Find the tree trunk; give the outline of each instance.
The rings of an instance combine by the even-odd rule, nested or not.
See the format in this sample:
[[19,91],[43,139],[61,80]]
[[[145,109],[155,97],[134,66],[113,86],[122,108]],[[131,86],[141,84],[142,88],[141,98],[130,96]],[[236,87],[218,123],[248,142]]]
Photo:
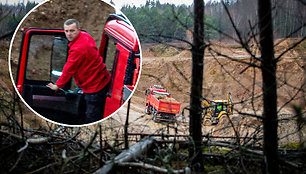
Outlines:
[[130,97],[130,100],[128,102],[127,112],[125,125],[124,128],[124,135],[125,149],[128,149],[129,148],[128,135],[129,118],[130,107],[131,99]]
[[203,171],[204,169],[203,165],[202,152],[202,142],[201,119],[201,111],[202,113],[201,106],[202,87],[203,75],[203,68],[204,44],[204,0],[194,0],[194,30],[193,35],[192,58],[192,71],[190,103],[190,126],[189,131],[193,142],[189,149],[189,156],[190,160],[189,161],[192,169],[196,171]]
[[277,129],[278,125],[277,116],[277,110],[276,71],[276,61],[274,57],[273,33],[273,29],[271,11],[271,0],[258,0],[259,27],[260,33],[260,41],[262,61],[261,69],[262,71],[263,84],[262,88],[263,92],[263,118],[264,140],[264,157],[265,169],[266,173],[279,173],[279,169],[278,146],[278,138]]

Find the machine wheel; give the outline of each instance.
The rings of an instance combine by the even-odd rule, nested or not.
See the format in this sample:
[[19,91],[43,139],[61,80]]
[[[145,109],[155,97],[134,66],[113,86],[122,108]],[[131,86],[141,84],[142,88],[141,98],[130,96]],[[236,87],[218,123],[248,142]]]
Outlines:
[[204,124],[205,126],[209,126],[213,124],[212,123],[210,119],[204,119]]
[[223,114],[219,119],[218,124],[220,125],[224,125],[224,126],[228,124],[229,122],[229,117],[228,119],[227,115]]
[[154,107],[153,109],[150,113],[151,117],[151,120],[154,120],[155,122],[156,118],[154,111]]
[[151,106],[146,105],[145,110],[146,115],[147,114],[151,114],[150,107]]
[[156,121],[156,116],[152,111],[151,115],[151,119],[154,121]]

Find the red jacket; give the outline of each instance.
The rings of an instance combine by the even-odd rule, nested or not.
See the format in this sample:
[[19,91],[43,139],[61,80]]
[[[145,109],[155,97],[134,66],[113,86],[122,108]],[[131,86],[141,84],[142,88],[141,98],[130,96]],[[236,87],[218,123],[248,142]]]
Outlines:
[[100,56],[94,40],[87,32],[80,31],[78,35],[74,40],[70,42],[68,46],[70,47],[67,61],[63,69],[62,74],[58,80],[57,80],[56,84],[59,88],[63,88],[68,81],[73,77],[75,79],[75,83],[82,89],[84,93],[94,93],[99,91],[105,87],[109,82],[111,77],[109,73],[106,68],[105,64],[103,62],[103,58]]

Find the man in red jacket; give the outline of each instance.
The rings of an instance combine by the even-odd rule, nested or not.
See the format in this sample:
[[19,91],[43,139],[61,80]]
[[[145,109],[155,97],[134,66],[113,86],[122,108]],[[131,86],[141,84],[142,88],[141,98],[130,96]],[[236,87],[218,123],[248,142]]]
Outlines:
[[75,83],[82,89],[85,95],[86,107],[86,113],[85,123],[90,123],[99,120],[103,118],[104,108],[106,98],[106,94],[108,90],[108,85],[110,81],[110,75],[106,68],[105,64],[103,62],[103,58],[100,56],[94,40],[89,34],[80,30],[80,25],[78,21],[74,19],[68,19],[64,24],[64,29],[66,37],[70,42],[68,45],[69,47],[68,58],[61,75],[55,84],[50,83],[46,86],[55,91],[59,91],[59,88],[63,88],[68,81],[73,77],[75,79]]

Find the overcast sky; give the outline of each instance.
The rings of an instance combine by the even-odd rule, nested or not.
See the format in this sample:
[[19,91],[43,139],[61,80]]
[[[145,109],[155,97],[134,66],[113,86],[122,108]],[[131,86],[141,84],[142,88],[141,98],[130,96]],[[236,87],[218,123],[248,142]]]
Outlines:
[[[124,5],[126,4],[138,6],[143,5],[145,4],[146,0],[113,0],[114,4],[115,2],[116,7],[119,7],[119,9]],[[158,0],[162,3],[169,3],[178,5],[181,4],[191,5],[193,1],[194,0]],[[29,1],[33,2],[34,1],[40,3],[40,2],[44,2],[46,0],[0,0],[0,1],[2,4],[9,3],[7,4],[12,4],[23,3],[21,2],[27,3]],[[103,0],[106,2],[110,2],[110,0]]]

